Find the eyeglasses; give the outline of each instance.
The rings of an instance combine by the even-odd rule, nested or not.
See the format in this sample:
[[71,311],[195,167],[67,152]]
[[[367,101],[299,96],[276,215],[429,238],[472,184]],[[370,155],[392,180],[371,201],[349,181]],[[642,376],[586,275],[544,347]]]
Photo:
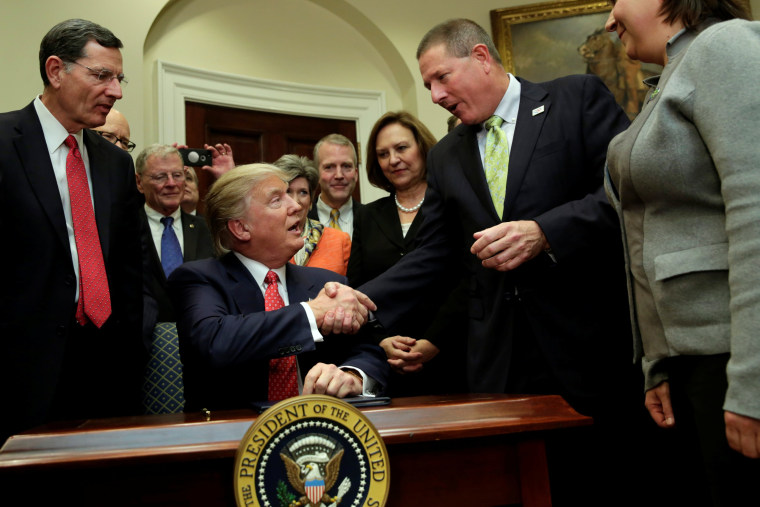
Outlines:
[[132,152],[136,146],[136,144],[128,139],[124,138],[120,138],[112,133],[104,131],[95,130],[94,132],[98,134],[109,142],[115,145],[119,143],[123,149],[124,149],[128,152]]
[[111,80],[115,79],[123,86],[129,83],[128,82],[123,73],[116,75],[113,71],[104,68],[100,69],[94,69],[90,67],[75,61],[72,61],[73,64],[78,65],[86,69],[101,83],[105,84],[110,83]]
[[170,175],[175,182],[181,182],[185,181],[186,177],[184,171],[176,171],[178,172],[166,173],[162,173],[155,175],[147,175],[151,180],[157,184],[165,184],[168,180]]

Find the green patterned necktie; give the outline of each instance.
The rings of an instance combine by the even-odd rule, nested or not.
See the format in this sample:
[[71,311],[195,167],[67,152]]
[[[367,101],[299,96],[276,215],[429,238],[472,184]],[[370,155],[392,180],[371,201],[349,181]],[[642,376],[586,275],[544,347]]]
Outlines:
[[503,120],[498,116],[494,115],[485,122],[485,128],[488,130],[484,155],[484,162],[486,178],[492,199],[499,218],[502,218],[506,189],[509,159],[509,149],[507,136],[501,127]]

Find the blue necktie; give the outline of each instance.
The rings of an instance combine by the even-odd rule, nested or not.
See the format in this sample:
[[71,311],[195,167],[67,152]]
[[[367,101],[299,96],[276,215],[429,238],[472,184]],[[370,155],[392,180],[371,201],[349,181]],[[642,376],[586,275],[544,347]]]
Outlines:
[[159,221],[164,225],[164,229],[161,240],[161,262],[167,279],[171,272],[183,263],[183,257],[179,242],[173,228],[173,217],[164,217]]

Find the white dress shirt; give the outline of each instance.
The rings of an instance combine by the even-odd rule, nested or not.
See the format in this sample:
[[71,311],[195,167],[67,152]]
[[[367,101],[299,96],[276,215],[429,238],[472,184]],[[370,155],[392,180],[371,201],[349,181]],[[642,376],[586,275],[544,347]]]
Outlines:
[[[352,237],[353,229],[353,199],[349,198],[347,202],[338,209],[339,213],[338,223],[342,231],[348,233],[350,237]],[[322,196],[321,193],[317,201],[317,209],[319,221],[327,227],[330,222],[330,214],[333,208],[322,200]]]
[[[161,241],[165,227],[161,220],[165,216],[152,208],[147,204],[145,204],[145,212],[148,219],[148,223],[153,241],[160,261],[162,257]],[[184,239],[181,218],[181,208],[178,208],[170,215],[173,219],[172,227],[176,235],[184,258]]]
[[[500,103],[493,114],[498,116],[504,120],[500,128],[506,133],[511,153],[512,144],[515,131],[520,102],[521,84],[512,74],[509,74],[510,81],[507,90]],[[483,128],[477,133],[477,139],[481,160],[485,168],[484,157],[487,133],[487,129],[482,124]]]
[[62,204],[73,265],[76,278],[75,302],[78,302],[79,292],[79,269],[78,254],[74,232],[71,204],[66,169],[66,160],[70,149],[64,144],[65,139],[71,134],[75,137],[83,160],[88,182],[90,195],[94,211],[94,201],[88,153],[83,141],[82,129],[75,133],[70,134],[46,107],[38,95],[33,103],[40,122],[52,165]]
[[[286,307],[289,305],[286,277],[286,268],[284,264],[281,268],[272,269],[259,262],[244,256],[238,252],[234,252],[235,255],[249,272],[254,279],[263,296],[266,297],[266,290],[267,284],[265,281],[266,274],[271,270],[277,273],[279,279],[278,284],[278,290]],[[363,390],[362,395],[369,396],[374,396],[378,389],[377,382],[373,379],[365,374],[361,369],[350,366],[341,366],[341,369],[350,369],[355,371],[361,375]],[[323,342],[324,338],[319,331],[313,311],[306,302],[300,302],[306,313],[310,327],[312,336],[315,342]],[[298,385],[299,393],[302,393],[303,389],[302,374],[300,370],[300,366],[297,362],[298,368]]]

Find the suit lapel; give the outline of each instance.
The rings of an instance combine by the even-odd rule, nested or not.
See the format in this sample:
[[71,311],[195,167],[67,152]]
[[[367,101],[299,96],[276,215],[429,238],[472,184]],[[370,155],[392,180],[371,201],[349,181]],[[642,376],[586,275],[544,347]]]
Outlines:
[[[528,168],[545,119],[549,113],[551,102],[545,90],[539,86],[532,83],[521,80],[521,95],[516,127],[510,152],[509,168],[503,216],[506,220],[509,216]],[[544,108],[542,112],[534,115],[533,111],[542,106]]]
[[401,234],[400,223],[393,198],[392,197],[384,201],[379,214],[370,214],[371,219],[375,221],[376,224],[384,236],[393,244],[400,248],[404,248],[404,239]]
[[67,252],[70,247],[61,198],[43,132],[32,103],[23,110],[21,121],[16,128],[18,135],[12,139],[17,152],[19,163],[25,172],[31,188],[36,195],[40,205],[47,216],[57,237]]
[[198,234],[196,226],[192,216],[181,210],[181,219],[183,234],[183,243],[184,247],[183,260],[186,261],[197,260],[198,238]]
[[288,263],[286,266],[286,280],[288,295],[288,299],[290,305],[308,301],[316,296],[321,288],[315,288],[314,283],[311,279],[305,275],[308,273],[308,268],[306,268]]
[[231,251],[220,259],[226,268],[228,275],[232,282],[231,292],[239,311],[243,314],[258,312],[262,311],[265,307],[264,298],[252,275],[248,271]]
[[157,252],[150,225],[144,206],[141,206],[139,210],[141,221],[142,219],[142,231],[141,231],[144,247],[148,251],[143,254],[149,256],[149,261],[148,266],[144,269],[152,269],[157,280],[158,280],[165,286],[167,282],[165,274],[158,252]]
[[96,134],[85,128],[83,135],[88,154],[92,183],[95,217],[104,258],[104,262],[108,260],[110,231],[111,197],[110,189],[112,185],[111,179],[113,172],[109,166],[104,144],[95,141]]
[[458,134],[464,137],[463,142],[458,144],[461,148],[458,153],[460,164],[462,165],[464,174],[475,192],[482,205],[489,213],[495,222],[500,221],[492,201],[481,158],[477,142],[477,133],[481,128],[481,124],[475,125],[468,125],[461,128]]

